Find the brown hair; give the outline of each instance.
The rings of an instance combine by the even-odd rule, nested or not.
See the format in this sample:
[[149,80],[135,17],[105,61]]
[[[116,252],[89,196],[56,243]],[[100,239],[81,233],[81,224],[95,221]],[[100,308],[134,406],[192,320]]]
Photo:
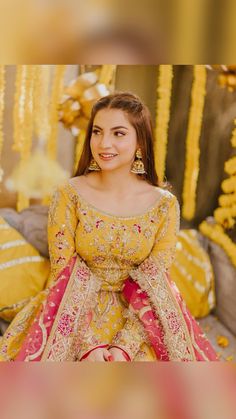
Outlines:
[[158,186],[158,178],[155,167],[153,144],[154,136],[150,112],[145,104],[141,101],[139,97],[129,92],[116,92],[98,100],[93,106],[90,119],[88,125],[83,149],[77,169],[74,176],[79,176],[88,173],[89,169],[88,170],[92,156],[90,145],[90,140],[92,133],[94,118],[98,111],[102,109],[120,109],[127,113],[130,122],[136,130],[137,137],[137,141],[142,153],[142,158],[146,173],[142,175],[138,175],[153,185]]

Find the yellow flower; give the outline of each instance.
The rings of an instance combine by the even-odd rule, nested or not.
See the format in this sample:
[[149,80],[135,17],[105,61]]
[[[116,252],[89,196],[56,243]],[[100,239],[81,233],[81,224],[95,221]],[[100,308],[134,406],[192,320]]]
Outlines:
[[217,338],[217,343],[220,347],[224,348],[228,347],[229,343],[229,341],[227,337],[220,335],[218,335]]

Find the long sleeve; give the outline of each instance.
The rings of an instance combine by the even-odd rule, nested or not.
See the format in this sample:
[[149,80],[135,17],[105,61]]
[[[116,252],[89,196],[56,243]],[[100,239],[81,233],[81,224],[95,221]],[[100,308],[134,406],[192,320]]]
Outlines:
[[48,282],[48,285],[52,283],[56,278],[58,274],[65,266],[75,252],[75,233],[78,222],[78,218],[76,214],[76,205],[77,203],[75,194],[70,195],[69,190],[66,189],[66,185],[64,184],[57,188],[52,197],[49,208],[48,217],[48,241],[51,270]]
[[[164,272],[168,272],[175,255],[175,251],[177,239],[177,235],[179,230],[179,205],[175,195],[170,194],[163,209],[162,219],[156,235],[154,244],[150,254],[140,265],[129,272],[130,276],[135,280],[141,276],[142,285],[146,282],[145,279],[146,275],[152,267],[154,262],[159,271],[157,275],[161,276]],[[130,307],[130,313],[124,326],[113,339],[114,344],[121,347],[126,350],[132,361],[139,350],[142,343],[149,340],[148,339],[143,326],[137,314],[132,312]]]

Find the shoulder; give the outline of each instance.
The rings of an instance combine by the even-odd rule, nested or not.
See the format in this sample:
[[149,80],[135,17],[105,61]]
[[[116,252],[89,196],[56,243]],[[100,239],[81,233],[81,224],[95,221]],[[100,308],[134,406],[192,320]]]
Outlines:
[[55,187],[52,193],[52,201],[65,201],[70,204],[72,203],[74,204],[78,204],[78,195],[76,189],[76,184],[73,180],[78,178],[70,178],[65,180],[64,180],[59,184]]
[[166,189],[160,187],[154,186],[152,187],[153,191],[153,195],[157,198],[159,197],[161,202],[162,198],[166,198],[162,201],[170,205],[177,204],[178,204],[178,202],[177,198],[173,193]]
[[173,193],[166,189],[160,188],[158,187],[159,192],[161,197],[160,199],[160,203],[159,207],[162,213],[166,215],[169,213],[173,214],[176,218],[180,218],[180,207],[179,202],[177,198]]

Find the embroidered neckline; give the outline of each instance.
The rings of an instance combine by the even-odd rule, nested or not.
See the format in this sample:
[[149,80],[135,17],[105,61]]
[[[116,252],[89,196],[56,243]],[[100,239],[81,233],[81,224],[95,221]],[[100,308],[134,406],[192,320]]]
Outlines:
[[96,207],[92,204],[87,201],[76,189],[68,180],[67,184],[73,191],[78,196],[76,197],[88,207],[86,208],[91,208],[97,212],[108,216],[113,218],[120,219],[134,219],[138,217],[142,217],[147,215],[152,211],[157,208],[163,199],[164,198],[169,197],[169,192],[164,190],[162,191],[164,192],[162,196],[157,199],[154,204],[153,204],[146,209],[145,212],[130,216],[125,216],[112,214],[100,209]]

